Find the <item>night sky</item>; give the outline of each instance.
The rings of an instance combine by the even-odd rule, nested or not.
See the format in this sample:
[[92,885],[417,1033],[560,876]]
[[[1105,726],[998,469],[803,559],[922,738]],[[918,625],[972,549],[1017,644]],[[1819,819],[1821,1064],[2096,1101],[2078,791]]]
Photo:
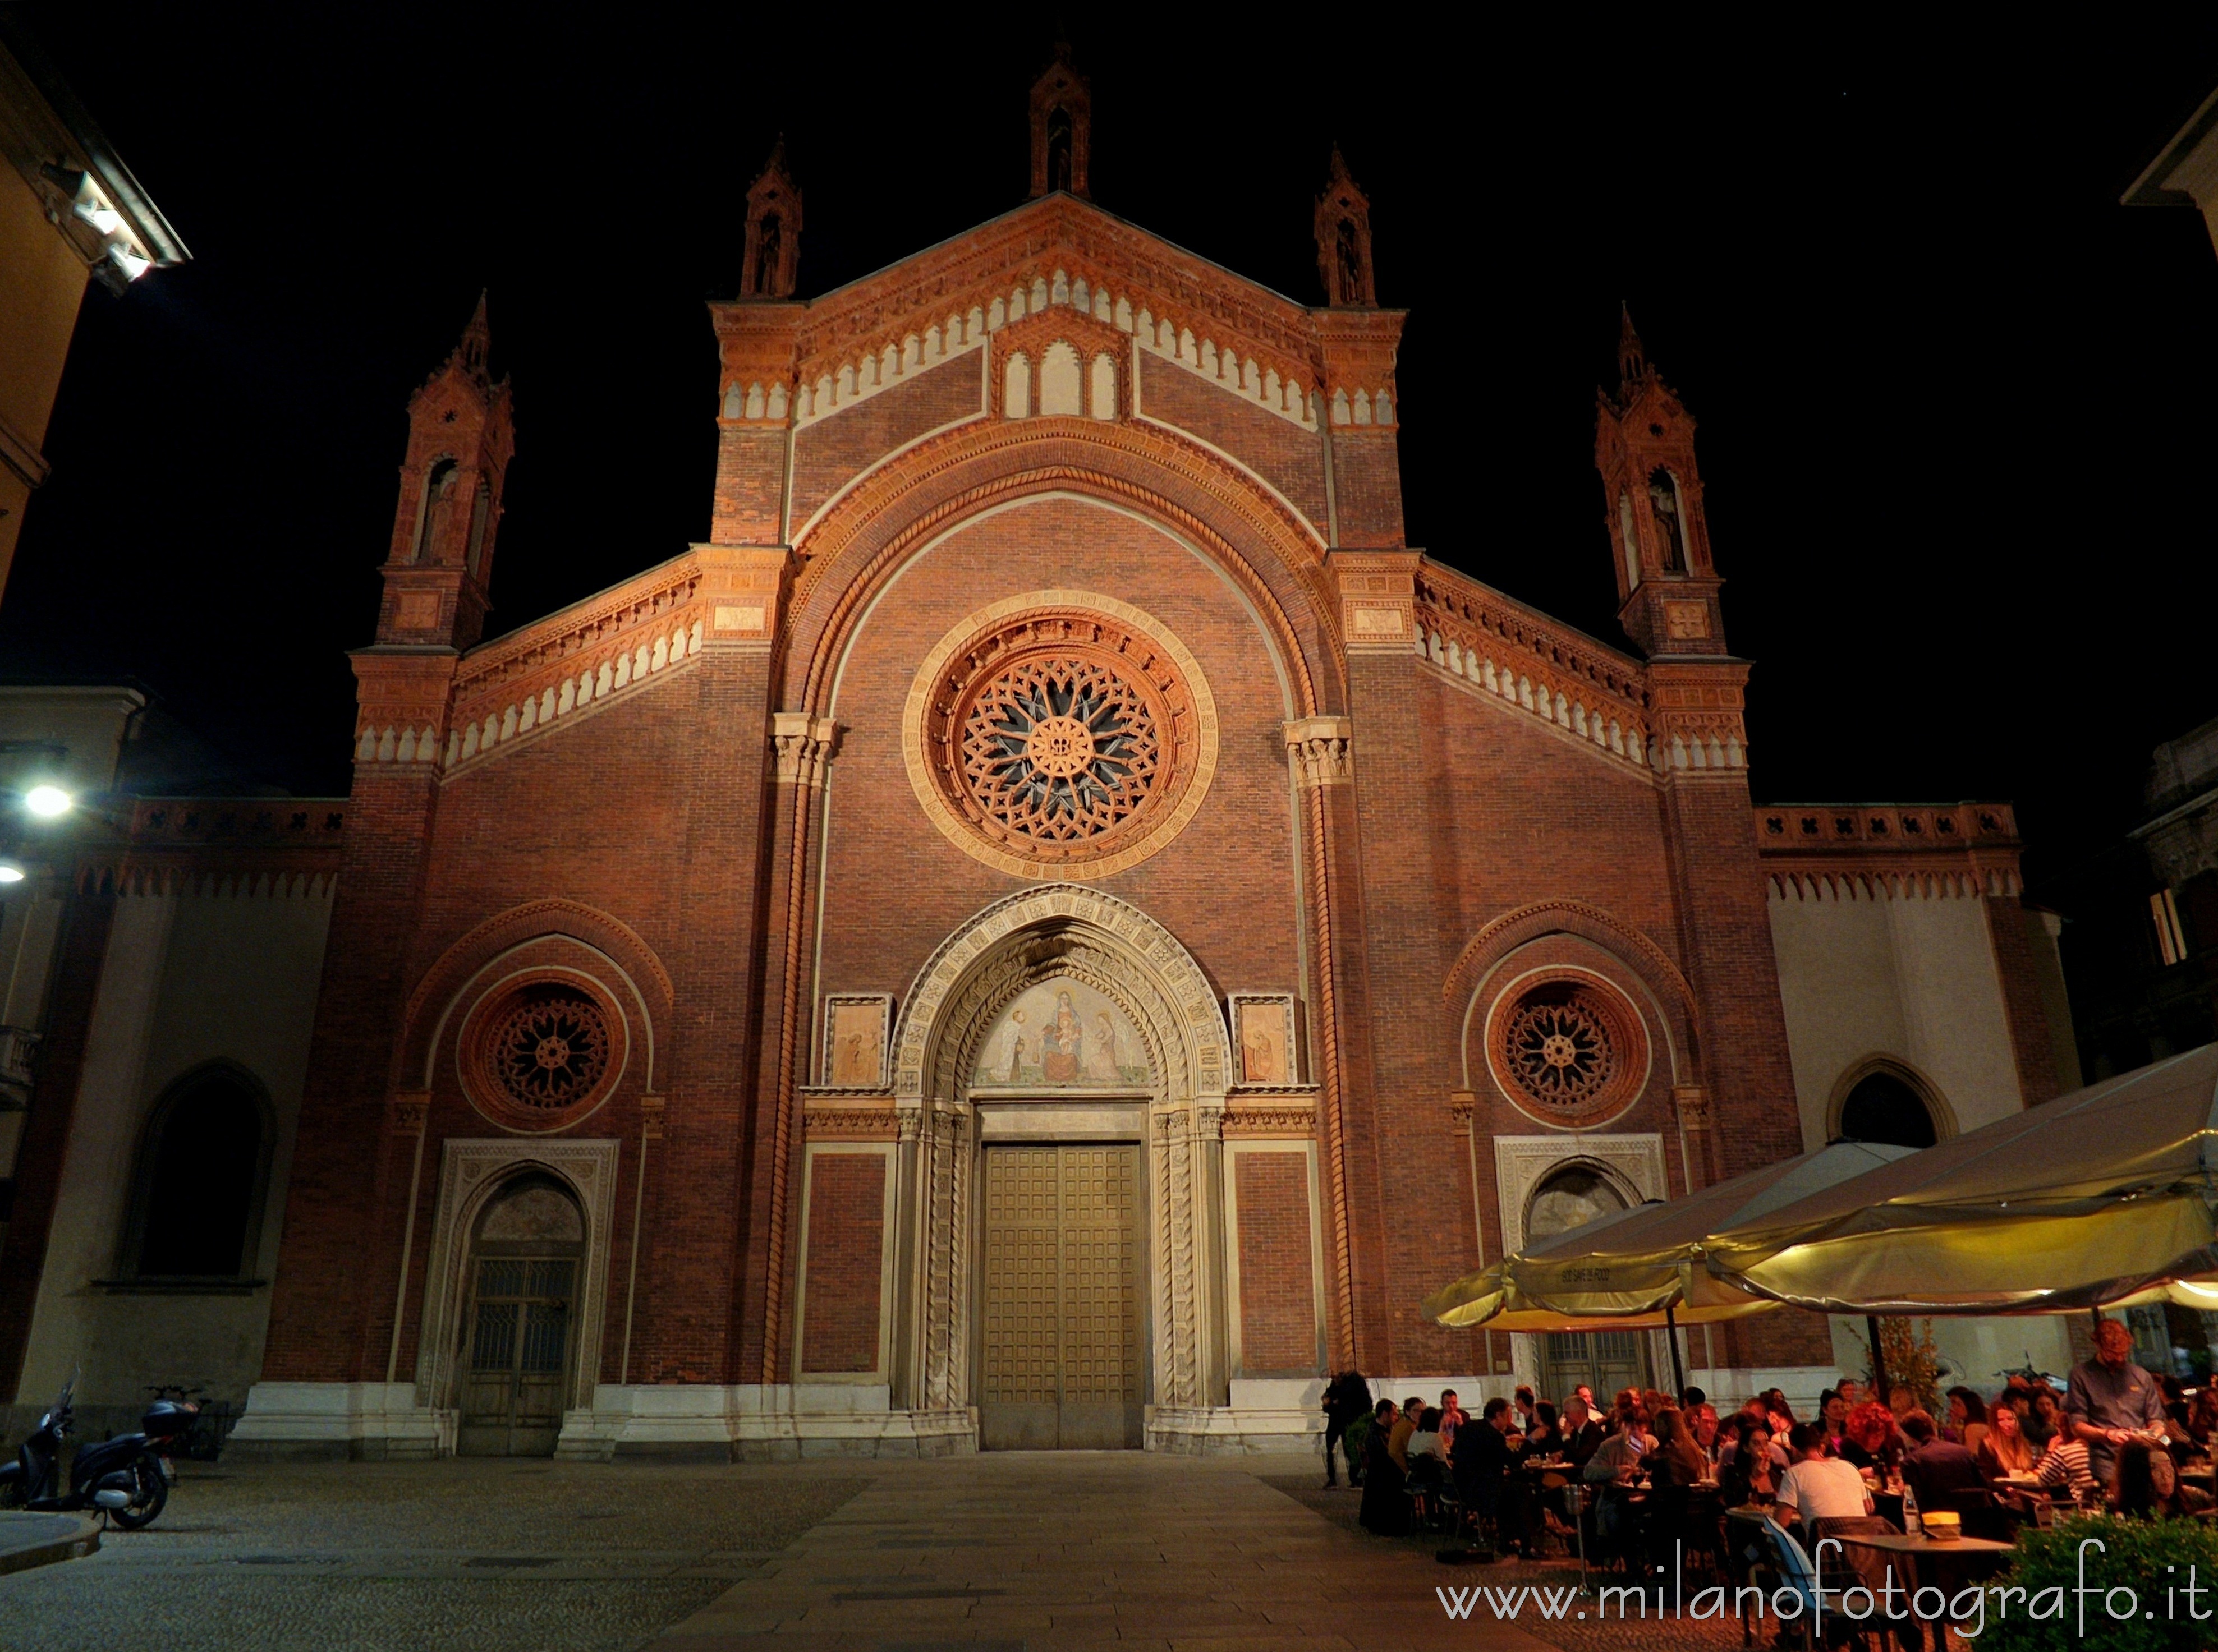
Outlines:
[[[1620,300],[1694,414],[1731,643],[1751,659],[1752,783],[1758,800],[2016,799],[2036,888],[2134,819],[2150,746],[2215,715],[2211,485],[2218,463],[2218,258],[2192,210],[2125,210],[2117,197],[2218,76],[2218,13],[2109,15],[2082,35],[1959,34],[1849,21],[1626,34],[1583,9],[1558,25],[1393,26],[1387,9],[1206,15],[1080,9],[1073,40],[1094,91],[1094,196],[1103,207],[1307,303],[1321,300],[1309,219],[1335,139],[1371,197],[1381,300],[1411,310],[1399,371],[1409,542],[1620,647],[1601,491],[1591,465],[1595,387],[1613,376]],[[264,782],[316,795],[344,790],[353,690],[344,653],[370,640],[410,393],[449,350],[482,286],[490,289],[494,366],[515,381],[519,436],[493,584],[495,634],[666,559],[708,532],[716,362],[703,300],[735,288],[747,187],[782,131],[806,200],[801,292],[818,294],[1019,204],[1026,187],[1025,94],[1055,36],[1051,9],[933,9],[930,23],[888,25],[877,8],[806,8],[823,26],[656,18],[648,9],[225,9],[76,5],[31,11],[53,56],[196,257],[115,298],[89,293],[0,622],[0,671],[138,680]]]

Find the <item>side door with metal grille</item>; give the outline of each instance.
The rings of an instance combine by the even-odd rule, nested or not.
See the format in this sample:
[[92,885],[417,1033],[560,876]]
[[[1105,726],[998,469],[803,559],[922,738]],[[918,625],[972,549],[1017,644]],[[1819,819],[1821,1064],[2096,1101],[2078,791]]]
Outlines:
[[476,1262],[471,1336],[463,1372],[458,1451],[465,1455],[550,1455],[559,1437],[567,1384],[575,1259],[485,1256]]

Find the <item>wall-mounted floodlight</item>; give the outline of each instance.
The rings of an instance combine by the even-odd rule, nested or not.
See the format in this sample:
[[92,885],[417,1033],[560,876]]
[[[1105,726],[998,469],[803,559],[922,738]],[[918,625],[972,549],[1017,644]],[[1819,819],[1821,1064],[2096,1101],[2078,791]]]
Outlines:
[[30,814],[42,819],[53,819],[68,813],[73,805],[73,800],[69,793],[59,787],[50,784],[40,784],[31,788],[24,794],[24,806]]
[[0,861],[0,888],[23,882],[26,874],[20,866],[9,862]]

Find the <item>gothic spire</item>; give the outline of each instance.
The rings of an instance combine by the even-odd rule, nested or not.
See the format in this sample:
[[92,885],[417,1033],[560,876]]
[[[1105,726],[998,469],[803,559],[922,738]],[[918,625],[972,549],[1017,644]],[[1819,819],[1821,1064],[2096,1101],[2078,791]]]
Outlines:
[[485,376],[489,342],[486,290],[482,288],[475,309],[458,343],[454,356],[464,368],[481,377]]
[[1643,345],[1631,319],[1628,303],[1621,300],[1621,320],[1618,354],[1620,379],[1620,397],[1627,394],[1649,371]]

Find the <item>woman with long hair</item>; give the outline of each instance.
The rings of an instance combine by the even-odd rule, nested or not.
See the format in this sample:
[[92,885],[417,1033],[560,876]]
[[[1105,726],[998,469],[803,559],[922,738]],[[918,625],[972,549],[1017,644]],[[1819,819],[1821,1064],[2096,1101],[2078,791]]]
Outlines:
[[2110,1501],[2114,1510],[2122,1517],[2150,1519],[2188,1518],[2211,1507],[2210,1497],[2180,1482],[2168,1451],[2147,1440],[2134,1438],[2118,1448]]
[[1708,1465],[1704,1453],[1695,1442],[1681,1410],[1666,1406],[1652,1418],[1656,1445],[1642,1459],[1650,1470],[1651,1487],[1689,1487],[1707,1477]]
[[1868,1401],[1856,1407],[1848,1416],[1840,1455],[1860,1469],[1868,1469],[1882,1476],[1900,1461],[1901,1443],[1890,1406],[1877,1401]]
[[1989,1426],[1975,1453],[1981,1469],[1993,1478],[2032,1475],[2038,1457],[2024,1432],[2021,1406],[2023,1402],[2014,1394],[2000,1396],[1989,1414]]
[[1970,1388],[1959,1385],[1946,1390],[1947,1407],[1946,1423],[1942,1432],[1944,1438],[1976,1454],[1989,1426],[1986,1405],[1978,1394]]

